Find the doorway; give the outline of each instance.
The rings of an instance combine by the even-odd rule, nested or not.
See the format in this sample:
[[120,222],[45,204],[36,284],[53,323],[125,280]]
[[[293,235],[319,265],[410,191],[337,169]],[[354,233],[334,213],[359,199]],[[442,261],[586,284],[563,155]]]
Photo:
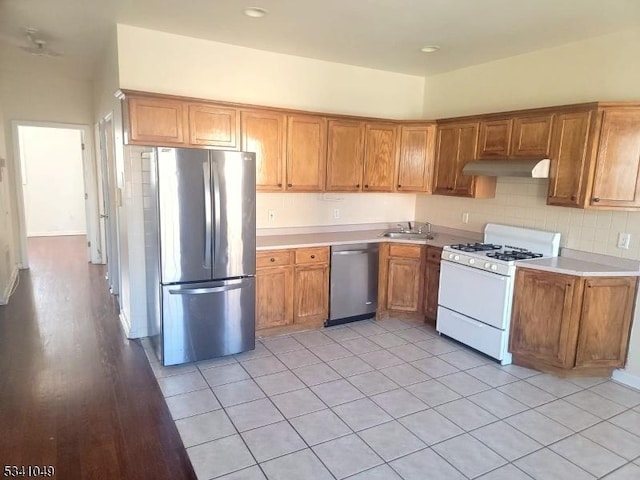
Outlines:
[[92,263],[102,263],[102,249],[100,239],[97,206],[97,191],[96,172],[90,147],[89,127],[81,125],[53,124],[38,122],[13,122],[14,143],[16,156],[15,180],[19,222],[21,267],[29,267],[27,237],[60,236],[82,235],[87,249],[87,260]]

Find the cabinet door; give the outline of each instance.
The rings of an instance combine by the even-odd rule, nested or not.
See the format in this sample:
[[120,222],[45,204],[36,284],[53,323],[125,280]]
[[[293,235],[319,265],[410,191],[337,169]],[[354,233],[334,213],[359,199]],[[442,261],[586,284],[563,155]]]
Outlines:
[[326,189],[330,191],[357,191],[361,190],[363,170],[364,128],[364,123],[360,122],[339,120],[328,120],[327,170]]
[[550,114],[542,115],[519,117],[514,119],[513,135],[512,140],[511,156],[518,157],[547,157],[549,154],[551,131],[553,116]]
[[286,325],[293,323],[293,266],[282,266],[272,268],[258,269],[256,272],[256,329],[260,329]]
[[190,143],[193,145],[198,145],[222,148],[229,150],[238,150],[239,115],[236,109],[210,106],[205,104],[189,104],[189,123]]
[[478,145],[478,158],[508,158],[513,124],[513,119],[503,119],[499,120],[482,121],[480,125]]
[[453,125],[437,126],[437,136],[435,162],[435,178],[434,193],[439,194],[452,194],[455,187],[457,161],[460,132],[457,126]]
[[425,268],[425,292],[424,311],[427,322],[434,326],[436,325],[437,310],[438,302],[438,296],[440,272],[440,262],[431,262],[427,261]]
[[285,115],[273,112],[255,110],[257,111],[241,111],[241,151],[256,152],[256,191],[282,191],[284,187],[285,126]]
[[476,159],[476,154],[478,134],[478,123],[466,124],[459,126],[460,133],[455,171],[455,181],[454,194],[458,196],[468,196],[473,197],[475,194],[475,176],[462,175],[462,170],[465,164],[469,161]]
[[366,124],[365,135],[365,149],[363,183],[363,191],[389,192],[393,190],[394,175],[397,155],[397,126],[393,124]]
[[583,297],[582,311],[575,363],[576,367],[623,367],[626,360],[633,306],[636,290],[636,278],[624,277],[616,278],[591,278],[586,281]]
[[431,192],[432,177],[434,164],[435,125],[428,125],[424,126],[401,126],[401,135],[400,153],[396,186],[396,190],[400,192]]
[[127,143],[149,145],[184,145],[186,141],[186,108],[182,101],[133,96],[127,99],[129,123]]
[[580,308],[580,292],[582,284],[577,277],[526,269],[518,269],[516,275],[513,310],[512,316],[509,349],[515,355],[519,355],[561,368],[569,368],[573,367]]
[[309,322],[318,323],[324,322],[328,317],[328,286],[329,282],[328,273],[328,265],[319,265],[295,266],[294,291],[294,323],[305,323]]
[[390,257],[388,261],[387,305],[387,309],[404,312],[415,313],[420,312],[420,296],[421,260],[418,258],[412,258]]
[[611,207],[640,207],[640,109],[619,109],[617,110],[606,110],[603,115],[592,196],[590,204],[594,206]]
[[551,162],[549,184],[548,199],[547,203],[551,205],[568,206],[579,206],[584,204],[585,181],[588,174],[587,163],[587,142],[591,123],[592,111],[557,114],[554,123],[551,147]]
[[327,125],[325,117],[290,115],[287,119],[287,144],[286,175],[287,179],[286,190],[296,192],[318,192],[323,190],[325,186],[325,177],[327,134]]

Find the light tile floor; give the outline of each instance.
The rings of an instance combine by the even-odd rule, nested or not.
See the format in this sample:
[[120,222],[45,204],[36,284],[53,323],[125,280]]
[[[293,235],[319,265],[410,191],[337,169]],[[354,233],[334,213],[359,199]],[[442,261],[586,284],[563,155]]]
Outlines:
[[612,480],[640,479],[640,392],[603,378],[563,379],[513,365],[504,367],[458,343],[439,336],[432,328],[392,318],[381,322],[367,321],[257,341],[255,351],[176,367],[161,367],[145,340],[143,344],[199,480],[323,480],[347,478],[351,480],[475,479],[490,480],[575,480],[601,478]]

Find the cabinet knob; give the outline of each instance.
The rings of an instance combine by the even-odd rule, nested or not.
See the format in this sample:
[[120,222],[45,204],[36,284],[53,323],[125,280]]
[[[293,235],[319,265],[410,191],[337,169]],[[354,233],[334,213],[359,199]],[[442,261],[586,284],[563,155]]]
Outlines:
[[573,195],[569,198],[573,201],[577,200],[576,199],[576,196],[574,195]]
[[278,187],[282,187],[282,183],[278,183],[277,185]]
[[370,185],[366,184],[365,183],[364,188],[369,188],[369,186]]
[[402,188],[402,186],[403,185],[399,184],[398,183],[397,188]]
[[310,257],[311,259],[315,259],[316,257],[316,256],[312,254]]
[[275,258],[271,257],[273,258],[270,258],[271,263],[272,262],[275,262]]
[[290,182],[289,184],[288,182],[287,187],[292,187],[293,186]]
[[598,203],[596,202],[600,202],[600,198],[598,197],[594,197],[593,200],[593,202]]
[[356,188],[360,188],[360,184],[356,184],[355,186]]

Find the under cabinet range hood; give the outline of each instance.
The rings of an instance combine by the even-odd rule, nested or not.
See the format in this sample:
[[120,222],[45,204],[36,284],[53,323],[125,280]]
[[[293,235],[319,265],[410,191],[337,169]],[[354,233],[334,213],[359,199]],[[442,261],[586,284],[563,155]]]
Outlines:
[[549,178],[550,159],[543,159],[537,158],[535,159],[495,159],[479,160],[468,162],[463,168],[462,175],[487,176],[500,176],[515,177],[538,178]]

